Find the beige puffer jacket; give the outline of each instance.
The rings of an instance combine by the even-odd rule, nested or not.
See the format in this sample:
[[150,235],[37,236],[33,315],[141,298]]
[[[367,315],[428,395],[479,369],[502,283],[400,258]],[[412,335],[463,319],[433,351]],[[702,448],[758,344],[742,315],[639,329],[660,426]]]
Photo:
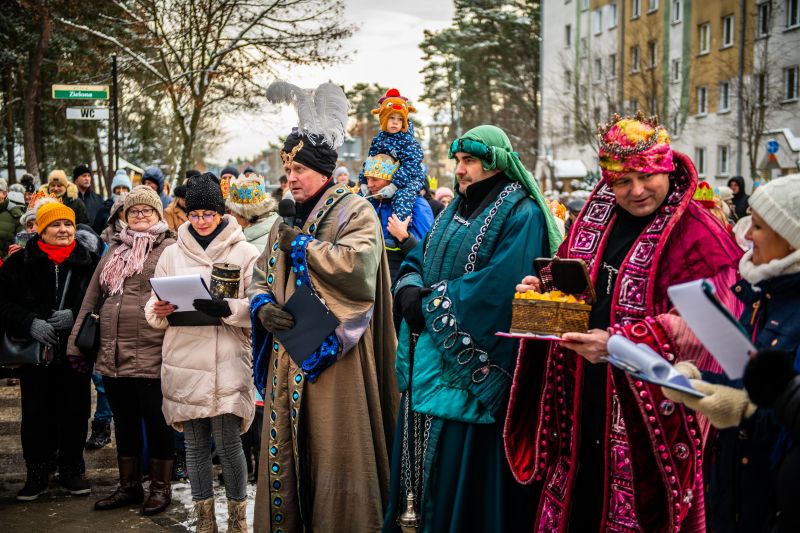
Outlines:
[[[144,309],[152,293],[149,283],[162,252],[177,241],[165,234],[158,237],[146,259],[141,273],[133,275],[125,280],[122,293],[107,297],[100,311],[100,348],[98,352],[95,369],[104,376],[115,377],[132,377],[156,379],[161,378],[162,346],[164,331],[150,326],[146,320]],[[107,292],[108,288],[101,285],[99,278],[104,267],[121,243],[118,235],[113,238],[112,246],[106,251],[96,269],[84,298],[68,343],[67,354],[72,355],[80,354],[75,339],[86,315],[93,311],[99,299]]]
[[240,265],[242,275],[238,299],[227,299],[232,312],[230,316],[222,319],[222,326],[173,327],[168,325],[167,318],[159,319],[152,311],[157,298],[154,293],[146,305],[146,317],[151,326],[166,330],[163,343],[162,382],[163,403],[162,408],[167,422],[181,432],[185,421],[230,413],[242,418],[242,432],[246,431],[252,422],[255,408],[252,369],[249,304],[246,292],[251,282],[254,264],[260,252],[247,242],[239,225],[231,215],[224,215],[227,225],[205,250],[197,242],[189,231],[190,224],[184,224],[178,230],[177,244],[166,249],[159,260],[154,277],[198,274],[209,284],[213,264],[225,262]]

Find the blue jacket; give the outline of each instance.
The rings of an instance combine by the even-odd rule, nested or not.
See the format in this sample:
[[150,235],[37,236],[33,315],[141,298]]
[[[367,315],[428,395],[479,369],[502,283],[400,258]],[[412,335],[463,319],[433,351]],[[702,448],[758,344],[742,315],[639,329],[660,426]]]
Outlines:
[[166,209],[171,202],[171,198],[164,193],[164,184],[165,178],[161,170],[155,166],[151,166],[146,169],[142,177],[142,184],[145,181],[152,181],[157,184],[157,192],[162,202],[163,208]]
[[392,281],[396,280],[395,276],[407,254],[417,246],[419,242],[422,242],[433,224],[433,213],[428,203],[424,198],[417,196],[411,214],[411,221],[408,228],[409,236],[404,242],[399,243],[387,230],[388,220],[393,212],[392,201],[370,199],[377,212],[381,222]]

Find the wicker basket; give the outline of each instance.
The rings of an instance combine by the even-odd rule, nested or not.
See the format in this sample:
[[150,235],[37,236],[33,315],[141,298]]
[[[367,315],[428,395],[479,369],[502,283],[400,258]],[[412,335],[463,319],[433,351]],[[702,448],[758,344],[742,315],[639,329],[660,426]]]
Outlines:
[[573,303],[542,300],[513,299],[511,333],[531,333],[539,335],[561,335],[567,332],[584,332],[588,330],[589,319],[595,296],[586,265],[582,260],[563,260],[555,258],[552,259],[537,259],[534,264],[541,280],[543,289],[549,291],[556,289],[569,294],[581,295],[587,303]]

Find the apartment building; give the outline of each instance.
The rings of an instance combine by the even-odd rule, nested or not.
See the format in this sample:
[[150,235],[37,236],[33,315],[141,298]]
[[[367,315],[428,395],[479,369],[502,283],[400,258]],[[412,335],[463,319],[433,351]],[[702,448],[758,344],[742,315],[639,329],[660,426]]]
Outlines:
[[542,134],[540,150],[548,163],[537,167],[544,170],[546,184],[558,184],[558,168],[574,168],[579,161],[588,172],[598,172],[596,124],[607,121],[611,113],[631,114],[638,110],[658,115],[672,135],[675,149],[688,154],[695,162],[700,176],[719,186],[732,175],[741,174],[751,183],[800,170],[800,97],[798,84],[800,60],[800,0],[544,0],[542,8],[543,46]]

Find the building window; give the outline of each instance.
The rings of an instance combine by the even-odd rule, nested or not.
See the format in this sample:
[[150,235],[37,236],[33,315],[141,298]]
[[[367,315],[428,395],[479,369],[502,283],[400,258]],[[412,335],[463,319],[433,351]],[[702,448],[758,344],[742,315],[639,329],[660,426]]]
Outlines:
[[638,45],[636,45],[631,47],[631,72],[635,73],[640,71],[640,50]]
[[704,23],[699,26],[699,41],[698,48],[699,50],[698,54],[707,54],[710,50],[710,23]]
[[721,176],[727,176],[729,173],[729,150],[728,146],[718,146],[718,174]]
[[600,58],[594,58],[594,82],[598,82],[602,81],[603,74],[602,69],[602,62]]
[[589,4],[589,0],[581,0],[581,10],[584,11],[588,10]]
[[613,53],[609,55],[609,79],[614,79],[616,75],[616,67],[617,69],[616,60],[617,58],[616,53]]
[[719,90],[718,109],[718,113],[729,112],[730,110],[730,92],[731,84],[729,81],[725,81],[720,83]]
[[794,101],[798,100],[798,77],[799,71],[798,66],[788,67],[783,69],[784,91],[784,101]]
[[656,11],[658,8],[658,0],[648,0],[648,13]]
[[672,0],[672,7],[671,18],[673,23],[679,23],[682,19],[682,0]]
[[565,46],[570,49],[572,40],[571,39],[571,26],[572,25],[568,24],[565,27]]
[[695,151],[695,163],[697,172],[699,176],[705,176],[706,172],[706,148],[702,148],[698,147]]
[[708,113],[708,94],[707,87],[703,86],[699,86],[697,89],[697,115],[704,116]]
[[633,99],[628,102],[628,113],[631,115],[635,115],[639,110],[639,106],[638,101],[639,100]]
[[670,133],[673,139],[677,137],[678,133],[679,121],[679,111],[675,110],[671,117],[670,122],[671,128]]
[[760,105],[765,105],[767,100],[768,93],[767,80],[767,76],[764,72],[756,74],[756,82],[757,100]]
[[595,35],[602,33],[603,28],[602,21],[602,8],[598,8],[592,12],[592,16],[593,30]]
[[671,78],[672,82],[679,82],[681,75],[681,62],[680,58],[675,58],[671,60]]
[[648,65],[650,69],[656,68],[657,64],[657,41],[653,40],[648,43],[648,55],[649,65]]
[[572,72],[569,70],[565,70],[564,75],[565,85],[567,89],[571,89],[572,85]]
[[580,40],[580,57],[582,58],[586,58],[588,53],[588,45],[587,38],[583,36]]
[[770,2],[766,1],[757,5],[757,29],[756,27],[757,37],[764,37],[769,35],[770,29],[770,19],[771,13]]
[[732,47],[734,43],[734,15],[729,15],[722,18],[722,48]]
[[617,21],[617,6],[616,2],[611,2],[609,5],[609,15],[608,28],[611,29],[616,27]]
[[796,27],[800,26],[800,0],[787,0],[786,5],[786,25],[787,29]]
[[567,114],[563,116],[564,131],[564,135],[568,137],[569,136],[570,136],[572,132],[571,125],[571,116]]
[[631,18],[634,19],[639,17],[640,15],[640,9],[641,7],[640,0],[632,0],[632,13]]
[[648,113],[653,115],[658,114],[658,108],[657,97],[653,96],[652,96],[648,98]]

